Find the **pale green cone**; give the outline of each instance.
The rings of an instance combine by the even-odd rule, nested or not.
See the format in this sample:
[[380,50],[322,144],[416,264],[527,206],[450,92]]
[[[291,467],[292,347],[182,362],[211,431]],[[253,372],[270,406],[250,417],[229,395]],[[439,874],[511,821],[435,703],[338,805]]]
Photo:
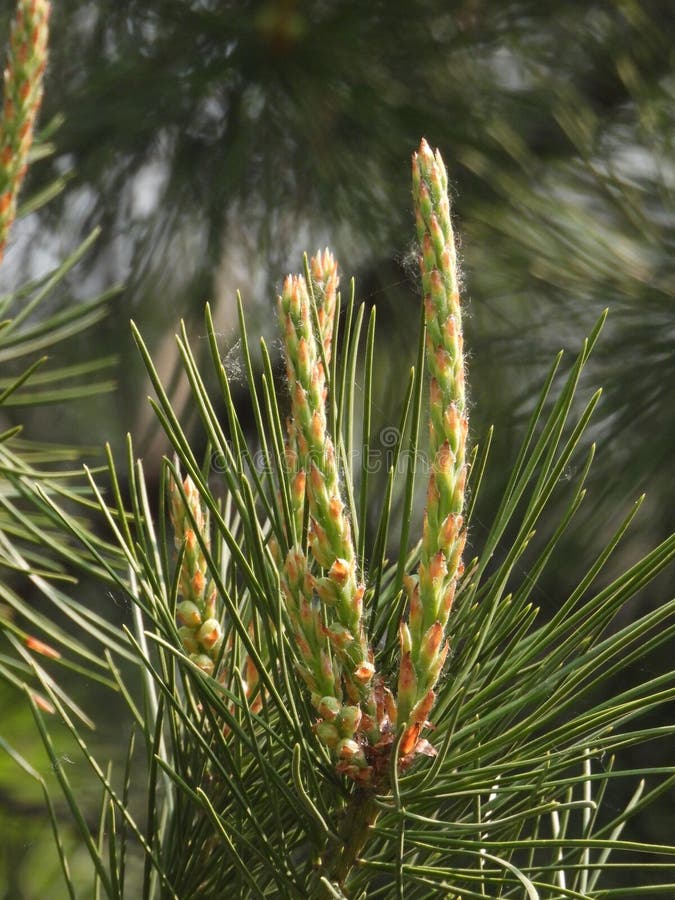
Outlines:
[[279,309],[285,341],[287,369],[292,406],[292,420],[300,468],[308,473],[306,484],[310,514],[310,544],[313,557],[327,573],[314,583],[318,596],[334,610],[334,616],[343,628],[334,647],[345,659],[345,678],[350,696],[364,698],[373,670],[362,621],[363,586],[358,583],[354,551],[349,524],[339,492],[338,472],[333,445],[327,430],[325,403],[326,395],[326,380],[316,335],[312,326],[311,303],[305,280],[299,276],[288,276],[279,301]]
[[315,706],[324,698],[331,697],[340,707],[343,699],[339,676],[333,669],[328,639],[325,633],[319,608],[313,603],[313,591],[306,558],[300,547],[296,546],[288,552],[281,576],[281,586],[293,632],[293,636],[302,662],[300,672],[312,695],[312,699]]
[[[183,551],[178,587],[180,599],[176,607],[176,620],[184,650],[197,665],[208,674],[213,674],[222,646],[222,627],[217,618],[217,592],[212,580],[208,576],[207,563],[195,532],[195,525],[205,544],[209,546],[209,522],[203,508],[200,495],[192,479],[188,475],[183,482],[183,495],[172,477],[169,482],[169,512],[174,531],[174,540],[176,548]],[[210,659],[210,665],[205,662]]]
[[[330,357],[338,271],[331,255],[327,252],[311,261],[312,288],[318,316],[318,327],[315,331],[311,300],[305,279],[299,276],[288,276],[278,303],[286,352],[286,364],[291,400],[289,451],[299,471],[306,474],[303,484],[309,507],[309,554],[324,573],[308,574],[303,584],[304,599],[317,616],[313,598],[321,601],[326,624],[321,634],[329,645],[316,656],[320,644],[311,638],[318,629],[308,624],[310,635],[298,618],[299,595],[286,578],[282,580],[282,588],[304,666],[301,674],[311,691],[313,704],[323,718],[316,726],[317,735],[332,749],[338,761],[338,770],[365,784],[371,770],[359,742],[354,740],[360,734],[373,744],[379,740],[377,706],[373,693],[374,666],[363,623],[363,587],[358,578],[350,525],[341,497],[334,447],[327,428],[326,405],[327,386],[324,365]],[[340,709],[330,721],[322,714],[327,698],[339,701]],[[331,685],[331,679],[337,671],[337,682]]]

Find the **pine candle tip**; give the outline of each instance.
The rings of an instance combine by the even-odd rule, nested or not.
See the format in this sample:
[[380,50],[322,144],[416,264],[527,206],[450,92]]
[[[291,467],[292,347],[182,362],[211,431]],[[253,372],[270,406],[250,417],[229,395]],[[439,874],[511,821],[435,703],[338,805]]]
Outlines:
[[8,235],[16,214],[18,194],[26,173],[28,156],[33,140],[33,130],[42,99],[42,85],[47,56],[48,22],[50,4],[45,0],[19,0],[11,29],[7,62],[4,72],[4,98],[0,123],[0,258],[1,262]]

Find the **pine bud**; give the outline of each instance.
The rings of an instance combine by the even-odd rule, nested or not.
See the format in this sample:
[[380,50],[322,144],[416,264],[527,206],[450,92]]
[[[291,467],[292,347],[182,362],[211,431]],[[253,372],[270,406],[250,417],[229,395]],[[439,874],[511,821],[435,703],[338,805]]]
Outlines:
[[176,618],[180,624],[189,628],[196,628],[202,624],[202,617],[199,609],[195,603],[186,600],[178,604],[176,608]]
[[337,728],[332,724],[330,722],[322,721],[315,726],[316,733],[320,740],[327,746],[332,749],[335,749],[341,739]]
[[214,619],[207,619],[202,625],[198,632],[197,637],[202,646],[208,651],[212,650],[217,643],[221,640],[221,627],[219,622]]

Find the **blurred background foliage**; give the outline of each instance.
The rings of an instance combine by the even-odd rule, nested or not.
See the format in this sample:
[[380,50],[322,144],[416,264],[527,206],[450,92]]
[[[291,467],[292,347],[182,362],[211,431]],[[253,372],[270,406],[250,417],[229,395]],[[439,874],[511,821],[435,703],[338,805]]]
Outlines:
[[[368,3],[340,0],[60,0],[53,8],[51,53],[42,123],[61,113],[65,119],[52,139],[57,151],[30,171],[29,189],[40,190],[57,175],[73,181],[54,202],[18,223],[0,278],[4,290],[55,265],[97,224],[103,230],[95,248],[62,288],[62,299],[83,298],[123,280],[126,289],[75,353],[119,354],[117,393],[71,410],[17,411],[35,433],[121,446],[124,431],[133,429],[150,471],[160,449],[148,416],[143,372],[129,336],[128,319],[134,317],[168,376],[176,356],[172,337],[179,317],[188,318],[198,345],[203,302],[210,298],[233,372],[237,365],[235,290],[241,288],[252,332],[275,336],[274,299],[284,273],[299,268],[302,252],[330,243],[346,276],[356,273],[358,298],[379,306],[376,381],[382,427],[397,421],[403,377],[414,360],[419,301],[409,196],[409,157],[422,134],[443,152],[452,184],[464,272],[474,440],[494,422],[497,436],[479,518],[488,521],[538,383],[558,348],[576,349],[603,308],[610,307],[609,321],[592,362],[588,390],[601,383],[606,390],[593,435],[600,445],[585,527],[575,529],[539,591],[542,605],[555,608],[593,551],[592,533],[612,531],[632,498],[646,489],[649,497],[620,564],[622,569],[674,528],[675,490],[672,469],[674,414],[675,184],[675,8],[659,0],[536,0],[374,0]],[[656,604],[669,587],[662,578],[642,603]],[[6,35],[11,4],[2,4],[0,34]],[[4,896],[45,896],[6,886]]]

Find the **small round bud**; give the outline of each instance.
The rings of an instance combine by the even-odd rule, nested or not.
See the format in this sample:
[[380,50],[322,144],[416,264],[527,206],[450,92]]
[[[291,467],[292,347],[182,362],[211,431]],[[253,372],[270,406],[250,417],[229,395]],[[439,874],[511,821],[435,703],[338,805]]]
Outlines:
[[199,645],[195,635],[194,630],[186,626],[183,626],[178,629],[178,633],[184,650],[188,653],[195,653],[199,650]]
[[356,706],[344,706],[340,712],[337,719],[336,724],[343,736],[348,737],[352,736],[358,728],[361,721],[362,715],[360,707]]
[[336,748],[337,753],[341,760],[358,764],[361,762],[365,763],[365,758],[362,750],[358,743],[352,739],[342,739],[338,744]]
[[202,625],[197,633],[197,637],[201,645],[207,650],[211,650],[222,636],[220,623],[216,620],[211,618],[206,620]]
[[195,628],[200,626],[202,622],[202,617],[198,607],[190,601],[185,600],[178,604],[176,608],[176,617],[179,624],[191,628]]
[[336,727],[329,722],[321,721],[316,726],[316,734],[323,743],[330,748],[333,749],[337,746],[340,739],[340,736]]
[[341,704],[336,698],[329,696],[321,697],[316,707],[319,713],[326,721],[333,721],[340,712]]

